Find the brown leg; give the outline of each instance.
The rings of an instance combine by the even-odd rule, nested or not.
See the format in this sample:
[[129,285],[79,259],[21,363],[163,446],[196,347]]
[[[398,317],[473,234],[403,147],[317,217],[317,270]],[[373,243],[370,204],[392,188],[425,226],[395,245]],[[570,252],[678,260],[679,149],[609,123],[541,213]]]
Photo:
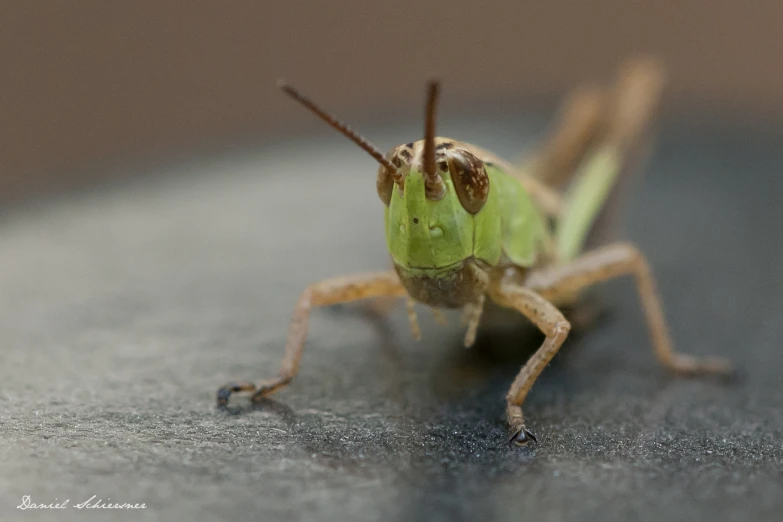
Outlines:
[[[653,125],[660,105],[661,96],[665,81],[665,73],[660,63],[655,59],[650,57],[640,57],[624,63],[620,70],[614,89],[611,111],[608,120],[605,140],[613,144],[620,152],[622,156],[632,156],[638,147],[640,141]],[[629,162],[630,158],[626,158],[625,163]]]
[[654,351],[661,363],[671,370],[683,374],[727,374],[731,372],[731,364],[725,358],[709,357],[700,358],[676,352],[672,347],[667,327],[651,273],[645,258],[633,245],[626,243],[616,243],[587,253],[573,261],[558,267],[541,269],[531,273],[524,285],[547,299],[556,300],[563,294],[569,295],[594,284],[621,276],[631,274],[635,277],[643,308],[651,334]]
[[478,328],[483,311],[485,300],[485,295],[481,294],[479,297],[477,302],[465,307],[465,315],[464,320],[468,327],[464,340],[464,346],[467,348],[471,347],[475,342]]
[[330,279],[309,286],[302,294],[296,306],[293,318],[291,322],[283,361],[277,377],[263,382],[258,385],[251,383],[233,383],[219,388],[217,395],[218,407],[225,406],[231,394],[235,392],[254,392],[252,400],[257,401],[289,383],[298,371],[302,355],[307,332],[309,315],[311,308],[338,304],[367,298],[385,296],[405,296],[406,292],[394,271],[370,274],[360,274]]
[[609,141],[620,150],[621,154],[627,154],[651,124],[658,107],[665,76],[661,66],[654,59],[647,57],[638,57],[623,64],[613,89],[602,89],[594,85],[586,84],[575,90],[566,98],[548,138],[533,162],[533,171],[536,178],[553,188],[562,188],[571,180],[572,176],[590,149],[600,141]]
[[606,92],[594,85],[585,85],[571,92],[562,105],[556,121],[553,125],[548,137],[533,161],[532,166],[533,175],[539,180],[553,188],[561,188],[569,182],[572,174],[587,151],[593,144],[603,129],[608,96]]
[[412,298],[408,297],[406,300],[406,308],[410,327],[412,336],[414,340],[419,341],[421,340],[421,332],[415,307],[415,302]]
[[365,303],[364,302],[364,307],[369,314],[373,316],[378,316],[382,317],[388,315],[398,303],[399,299],[396,297],[384,296],[378,298],[372,299]]
[[530,389],[540,374],[557,352],[567,336],[570,329],[570,324],[555,306],[533,290],[501,278],[490,285],[489,295],[494,301],[503,306],[514,308],[531,320],[546,336],[542,345],[523,367],[513,382],[507,394],[507,419],[512,431],[511,442],[521,446],[537,439],[525,426],[521,407]]

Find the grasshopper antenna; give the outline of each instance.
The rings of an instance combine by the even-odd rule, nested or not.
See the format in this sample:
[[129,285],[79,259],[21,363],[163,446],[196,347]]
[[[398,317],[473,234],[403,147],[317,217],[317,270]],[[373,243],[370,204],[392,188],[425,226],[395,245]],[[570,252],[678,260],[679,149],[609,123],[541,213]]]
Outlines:
[[394,164],[382,154],[380,150],[346,124],[326,112],[295,88],[287,83],[282,79],[277,82],[278,87],[295,100],[315,114],[333,128],[342,134],[366,152],[380,164],[391,172],[395,182],[402,183],[403,177],[398,171]]
[[427,98],[425,110],[425,125],[424,146],[422,156],[422,164],[425,177],[425,192],[427,199],[434,200],[438,200],[442,198],[445,192],[445,186],[442,179],[437,171],[435,153],[435,128],[437,109],[437,105],[439,94],[439,82],[436,80],[432,80],[428,83],[427,92]]

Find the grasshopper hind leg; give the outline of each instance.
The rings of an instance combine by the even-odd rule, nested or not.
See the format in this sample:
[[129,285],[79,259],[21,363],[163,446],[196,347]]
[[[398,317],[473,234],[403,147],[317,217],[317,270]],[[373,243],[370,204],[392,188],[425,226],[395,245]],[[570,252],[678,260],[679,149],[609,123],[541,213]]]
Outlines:
[[571,176],[564,197],[564,208],[557,221],[555,233],[558,257],[561,261],[569,261],[576,258],[584,249],[604,244],[618,236],[621,229],[617,220],[638,174],[643,159],[647,156],[654,132],[654,125],[659,106],[665,75],[660,65],[653,59],[635,59],[623,67],[612,92],[604,104],[600,131],[577,162],[572,162]]

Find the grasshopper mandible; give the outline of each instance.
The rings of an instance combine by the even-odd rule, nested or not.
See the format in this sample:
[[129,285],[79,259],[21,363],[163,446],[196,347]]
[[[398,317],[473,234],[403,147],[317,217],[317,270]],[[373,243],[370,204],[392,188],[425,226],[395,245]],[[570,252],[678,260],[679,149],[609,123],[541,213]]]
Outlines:
[[507,394],[507,418],[513,443],[521,446],[537,439],[525,425],[522,406],[534,382],[565,341],[572,326],[557,307],[573,304],[588,286],[624,275],[634,276],[656,357],[666,368],[681,374],[729,374],[732,365],[724,358],[690,356],[674,351],[648,263],[642,253],[630,243],[617,241],[585,252],[586,240],[621,173],[627,170],[656,106],[663,76],[655,61],[641,60],[626,68],[619,80],[612,100],[597,90],[583,90],[566,105],[556,132],[526,172],[476,146],[435,135],[439,83],[432,80],[427,87],[424,139],[395,147],[385,156],[372,144],[289,85],[281,83],[282,90],[361,148],[380,164],[376,189],[384,208],[385,236],[394,271],[351,275],[321,281],[306,288],[296,306],[279,375],[260,384],[235,383],[219,388],[217,402],[223,408],[233,392],[253,392],[252,399],[257,401],[289,383],[299,370],[311,308],[377,297],[406,297],[414,336],[419,332],[412,303],[417,302],[436,308],[462,308],[467,320],[466,347],[474,342],[486,299],[519,312],[544,333],[546,339],[517,375]]

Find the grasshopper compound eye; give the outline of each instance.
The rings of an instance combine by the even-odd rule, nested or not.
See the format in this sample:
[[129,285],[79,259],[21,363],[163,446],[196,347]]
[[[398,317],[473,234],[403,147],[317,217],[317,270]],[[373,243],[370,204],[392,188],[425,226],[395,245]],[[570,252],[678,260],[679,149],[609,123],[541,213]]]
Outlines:
[[468,151],[460,150],[450,150],[446,155],[448,168],[450,173],[455,192],[463,208],[471,214],[476,214],[482,209],[487,200],[489,193],[489,178],[482,161]]
[[384,205],[389,206],[395,185],[395,172],[392,172],[388,167],[380,166],[378,172],[376,184],[377,191],[380,198]]

